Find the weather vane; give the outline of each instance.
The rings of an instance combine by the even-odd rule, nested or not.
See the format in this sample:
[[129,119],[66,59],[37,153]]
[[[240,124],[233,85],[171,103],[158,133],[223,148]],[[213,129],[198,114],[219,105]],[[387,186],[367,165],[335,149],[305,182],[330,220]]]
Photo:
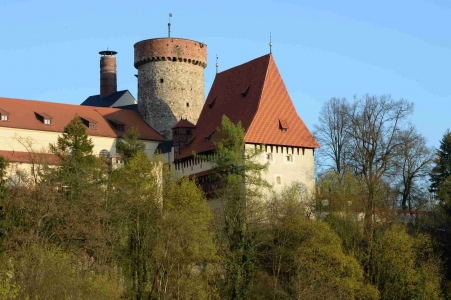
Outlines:
[[272,54],[272,44],[273,46],[272,42],[271,31],[270,33],[270,41],[269,45],[270,49],[270,54]]
[[170,37],[171,30],[170,29],[171,25],[170,20],[171,22],[172,13],[169,13],[169,17],[168,28],[168,37]]
[[218,69],[219,65],[218,62],[218,57],[216,53],[216,75],[218,73]]

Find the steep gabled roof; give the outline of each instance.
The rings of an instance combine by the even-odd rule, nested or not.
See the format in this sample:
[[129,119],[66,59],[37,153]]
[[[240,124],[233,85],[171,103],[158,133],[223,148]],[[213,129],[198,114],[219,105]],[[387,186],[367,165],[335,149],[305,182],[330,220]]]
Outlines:
[[179,128],[195,128],[196,126],[192,123],[189,121],[185,119],[182,119],[176,123],[172,128],[172,129]]
[[[217,74],[192,136],[192,142],[190,147],[186,148],[179,157],[184,158],[190,156],[193,152],[200,153],[214,149],[214,143],[208,138],[216,129],[221,127],[222,116],[226,115],[234,124],[241,120],[242,125],[246,131],[245,139],[246,143],[267,144],[311,148],[319,148],[318,144],[301,119],[297,114],[293,104],[271,54],[269,54]],[[284,131],[282,127],[287,127]]]
[[[145,123],[136,111],[115,108],[84,106],[55,103],[39,101],[5,98],[0,98],[0,108],[9,112],[9,116],[8,121],[0,122],[0,127],[23,129],[54,132],[63,132],[65,126],[76,116],[98,123],[96,129],[86,128],[88,135],[93,136],[100,136],[117,138],[123,136],[124,132],[117,131],[108,120],[116,120],[121,123],[125,124],[125,131],[132,127],[138,128],[140,135],[140,139],[146,140],[165,141],[166,139]],[[47,125],[38,119],[35,112],[44,113],[52,117],[52,123]]]
[[247,143],[256,143],[260,144],[292,146],[310,148],[319,148],[319,145],[302,120],[297,113],[272,56],[271,54],[270,59],[258,110],[253,120],[251,125],[247,131],[245,139]]

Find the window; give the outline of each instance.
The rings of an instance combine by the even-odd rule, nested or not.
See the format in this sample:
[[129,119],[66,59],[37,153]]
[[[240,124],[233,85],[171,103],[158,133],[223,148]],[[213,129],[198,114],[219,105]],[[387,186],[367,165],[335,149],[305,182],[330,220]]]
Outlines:
[[281,129],[282,133],[286,133],[288,129],[289,128],[288,123],[286,119],[279,119],[279,128]]
[[208,105],[210,109],[213,108],[213,107],[215,104],[217,98],[214,98]]
[[273,156],[272,153],[266,153],[266,160],[268,161],[272,161],[273,160]]
[[104,158],[108,158],[110,155],[109,151],[105,149],[104,149],[100,151],[99,156],[100,157]]
[[9,113],[1,109],[0,110],[0,116],[1,116],[0,120],[3,121],[8,121],[9,117]]
[[191,105],[188,103],[186,103],[186,107],[189,107]]
[[89,123],[89,128],[93,130],[96,130],[97,128],[97,124],[95,123]]
[[124,132],[125,130],[124,125],[120,125],[118,124],[116,128],[117,128],[117,131]]
[[281,185],[282,181],[280,174],[279,176],[276,176],[275,181],[277,185]]
[[250,87],[250,85],[241,93],[243,97],[246,97],[249,91]]
[[289,162],[293,162],[293,158],[292,154],[288,154],[284,157],[286,157],[286,161]]
[[44,119],[44,124],[47,125],[51,125],[51,120],[49,119]]

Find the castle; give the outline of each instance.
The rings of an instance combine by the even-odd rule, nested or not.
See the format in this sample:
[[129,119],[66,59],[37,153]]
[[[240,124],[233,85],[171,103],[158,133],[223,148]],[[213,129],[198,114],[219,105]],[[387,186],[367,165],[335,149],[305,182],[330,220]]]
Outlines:
[[246,147],[265,147],[264,152],[259,159],[263,163],[269,162],[269,168],[263,177],[277,189],[299,181],[309,189],[314,189],[314,152],[319,145],[296,112],[271,53],[217,74],[206,101],[204,97],[205,87],[204,70],[207,66],[207,45],[193,40],[167,37],[140,41],[134,45],[134,65],[138,72],[138,101],[127,91],[117,91],[116,66],[116,51],[100,51],[100,94],[88,97],[81,105],[73,105],[27,100],[0,98],[0,155],[5,157],[12,163],[11,175],[27,169],[33,159],[52,163],[51,154],[43,154],[50,143],[55,143],[59,135],[74,116],[79,116],[86,126],[87,132],[93,141],[95,154],[108,158],[118,164],[122,161],[116,154],[116,143],[130,127],[138,128],[147,154],[162,153],[177,176],[196,176],[206,192],[208,192],[207,174],[213,165],[193,154],[211,155],[215,147],[211,139],[217,128],[221,128],[221,119],[224,114],[234,123],[240,121],[246,131],[245,139]]

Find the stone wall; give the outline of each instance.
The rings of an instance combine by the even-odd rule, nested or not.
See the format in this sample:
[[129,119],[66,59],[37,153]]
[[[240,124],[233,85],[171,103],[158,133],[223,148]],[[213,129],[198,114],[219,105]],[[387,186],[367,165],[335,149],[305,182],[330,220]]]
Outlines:
[[168,139],[172,139],[172,133],[171,129],[182,117],[196,124],[204,104],[205,97],[204,70],[206,66],[206,45],[198,42],[184,39],[163,38],[141,41],[135,45],[135,66],[138,70],[138,103],[139,111],[143,119],[153,128]]

